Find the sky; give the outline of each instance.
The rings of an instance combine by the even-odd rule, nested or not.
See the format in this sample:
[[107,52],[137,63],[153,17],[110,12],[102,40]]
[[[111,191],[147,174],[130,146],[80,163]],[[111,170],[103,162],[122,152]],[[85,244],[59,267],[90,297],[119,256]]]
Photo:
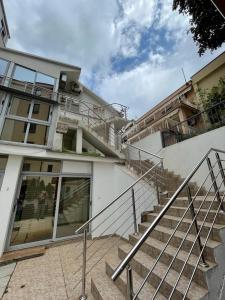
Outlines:
[[187,16],[181,15],[172,10],[172,0],[40,0],[5,0],[5,6],[11,37],[8,43],[8,47],[54,59],[81,67],[81,82],[110,103],[118,102],[129,107],[129,118],[136,118],[140,116],[183,84],[184,80],[182,73],[182,67],[188,79],[203,66],[225,50],[225,45],[212,53],[208,51],[200,58],[197,52],[199,48],[194,44],[191,34],[187,33],[189,26],[189,20]]

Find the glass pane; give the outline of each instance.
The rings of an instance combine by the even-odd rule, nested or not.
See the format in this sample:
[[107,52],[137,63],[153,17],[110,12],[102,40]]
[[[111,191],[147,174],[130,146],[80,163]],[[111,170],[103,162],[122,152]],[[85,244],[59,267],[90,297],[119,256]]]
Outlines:
[[37,124],[31,123],[28,135],[27,143],[32,144],[42,145],[46,145],[47,143],[47,139],[48,127],[43,125],[39,125]]
[[36,84],[44,87],[49,89],[53,89],[55,81],[55,78],[49,76],[41,73],[37,73]]
[[15,142],[19,142],[24,143],[25,135],[27,124],[26,122],[18,121],[7,119],[6,119],[4,124],[1,136],[1,140],[11,141]]
[[15,245],[50,239],[52,238],[53,231],[54,217],[55,207],[57,195],[58,177],[42,176],[23,176],[22,180],[22,184],[19,197],[17,203],[16,212],[11,239],[10,246]]
[[90,192],[90,178],[62,178],[61,195],[60,194],[59,210],[58,217],[57,230],[56,237],[62,237],[71,236],[75,234],[75,230],[78,228],[89,219]]
[[10,110],[9,112],[10,114],[19,116],[24,117],[28,117],[30,106],[30,101],[23,99],[14,97],[11,102]]
[[34,83],[35,79],[35,71],[28,69],[24,67],[20,66],[17,65],[14,72],[13,78],[20,81],[25,81],[29,83]]
[[7,161],[7,156],[1,156],[0,154],[0,171],[4,171],[6,167]]
[[25,160],[24,158],[23,171],[38,172],[45,172],[60,173],[61,169],[61,161],[42,160],[38,160],[26,158]]
[[8,67],[8,64],[9,62],[5,60],[0,58],[0,75],[5,75]]
[[46,121],[48,121],[49,118],[50,108],[52,106],[46,103],[41,103],[35,102],[34,105],[32,114],[32,118],[35,119]]

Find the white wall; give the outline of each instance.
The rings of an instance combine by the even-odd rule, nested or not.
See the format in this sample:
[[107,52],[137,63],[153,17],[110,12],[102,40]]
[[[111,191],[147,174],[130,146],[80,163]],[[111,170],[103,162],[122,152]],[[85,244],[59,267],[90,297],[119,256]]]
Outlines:
[[[143,149],[159,155],[159,156],[163,157],[163,164],[165,168],[175,173],[180,175],[184,178],[186,178],[196,165],[207,152],[211,148],[215,148],[225,150],[225,127],[222,127],[203,134],[199,135],[176,144],[163,148],[162,147],[162,143],[161,136],[160,132],[157,132],[144,138],[141,140],[133,144],[134,145]],[[193,179],[198,185],[202,184],[203,180],[208,174],[208,168],[205,162],[196,174]],[[212,161],[212,164],[215,163],[215,156],[213,153],[210,157]],[[208,188],[210,180],[208,179],[205,185]],[[225,155],[221,154],[221,158],[225,159]],[[214,170],[217,172],[218,168]]]
[[[173,171],[177,174],[181,175],[182,177],[186,177],[193,169],[210,148],[216,148],[221,150],[225,150],[225,127],[222,127],[211,131],[186,140],[182,142],[169,146],[163,149],[160,153],[164,159],[163,163],[165,168]],[[204,178],[208,175],[208,170],[206,162],[199,170],[193,179],[199,184],[201,184]],[[215,157],[213,153],[210,157],[211,157],[213,164],[215,161]],[[225,159],[225,155],[221,155],[221,158]]]
[[[114,165],[94,163],[93,172],[93,188],[92,211],[92,216],[94,216],[103,208],[108,204],[137,179],[137,177],[132,174],[124,167],[118,165]],[[105,212],[92,223],[92,233],[93,237],[115,233],[119,235],[122,235],[127,238],[129,234],[134,232],[131,199],[131,190],[123,196]],[[143,211],[152,209],[154,204],[157,202],[155,190],[151,187],[143,182],[139,182],[134,188],[135,192],[137,219],[137,223],[140,223],[140,216]]]

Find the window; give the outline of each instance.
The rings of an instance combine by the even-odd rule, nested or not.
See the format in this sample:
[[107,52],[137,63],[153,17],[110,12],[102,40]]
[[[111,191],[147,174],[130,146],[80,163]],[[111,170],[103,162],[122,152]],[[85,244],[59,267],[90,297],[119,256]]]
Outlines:
[[61,161],[49,160],[42,160],[29,158],[25,158],[24,160],[23,167],[23,172],[27,171],[32,172],[41,172],[56,173],[60,173],[61,169]]
[[11,87],[36,95],[36,96],[50,98],[52,97],[52,92],[54,88],[55,82],[55,78],[52,77],[48,75],[37,72],[34,70],[29,69],[19,65],[16,65],[14,70],[13,79],[11,83]]
[[0,191],[1,189],[1,188],[3,180],[5,170],[7,162],[7,156],[0,155]]
[[0,75],[4,75],[3,76],[5,75],[7,70],[8,70],[9,61],[5,60],[1,58],[0,59]]
[[7,113],[1,134],[0,139],[7,141],[40,145],[45,145],[47,144],[49,128],[51,124],[51,117],[52,105],[46,103],[42,103],[35,100],[29,100],[17,97],[12,97],[11,101],[10,101]]
[[33,114],[39,114],[40,106],[40,104],[34,104],[33,110]]

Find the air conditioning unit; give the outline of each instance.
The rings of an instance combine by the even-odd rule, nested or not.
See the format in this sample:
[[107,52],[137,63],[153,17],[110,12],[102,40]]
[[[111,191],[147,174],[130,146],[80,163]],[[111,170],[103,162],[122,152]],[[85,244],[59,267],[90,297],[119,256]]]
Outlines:
[[72,81],[71,84],[71,91],[72,91],[79,95],[80,94],[83,92],[83,88],[80,83],[76,81]]

